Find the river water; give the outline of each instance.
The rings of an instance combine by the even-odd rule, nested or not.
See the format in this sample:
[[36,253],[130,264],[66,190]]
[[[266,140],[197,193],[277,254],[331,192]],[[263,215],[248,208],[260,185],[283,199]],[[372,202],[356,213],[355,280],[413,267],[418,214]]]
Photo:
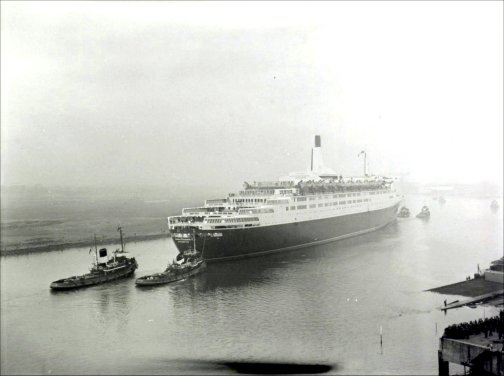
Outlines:
[[[50,281],[86,272],[92,260],[87,247],[1,258],[1,373],[6,374],[220,374],[233,372],[219,363],[227,361],[291,362],[332,365],[332,374],[437,374],[438,339],[446,325],[497,314],[498,309],[489,307],[465,308],[449,311],[446,315],[438,309],[446,298],[450,301],[461,298],[431,293],[423,290],[462,280],[476,272],[477,263],[483,268],[503,254],[503,226],[502,209],[491,211],[488,199],[449,197],[444,205],[424,196],[407,196],[405,203],[413,213],[411,218],[401,219],[374,233],[319,246],[257,258],[209,265],[206,273],[173,284],[144,289],[136,287],[133,278],[75,291],[55,293],[49,290]],[[136,277],[161,271],[177,252],[170,238],[127,244],[127,250],[139,261]],[[414,216],[425,203],[431,210],[431,218],[426,222]],[[383,340],[380,347],[380,326]]]

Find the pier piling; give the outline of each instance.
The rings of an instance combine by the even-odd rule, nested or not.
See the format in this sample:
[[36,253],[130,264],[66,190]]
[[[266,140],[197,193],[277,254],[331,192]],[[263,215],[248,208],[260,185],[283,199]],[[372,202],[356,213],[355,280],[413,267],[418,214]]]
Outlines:
[[443,359],[443,355],[442,350],[438,350],[438,371],[439,376],[449,376],[449,362],[444,360]]

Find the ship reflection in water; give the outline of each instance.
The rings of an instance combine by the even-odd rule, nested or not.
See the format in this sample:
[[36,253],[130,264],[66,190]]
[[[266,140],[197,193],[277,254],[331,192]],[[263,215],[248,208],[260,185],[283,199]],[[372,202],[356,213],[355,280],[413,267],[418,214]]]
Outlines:
[[[430,221],[421,221],[413,217],[400,219],[377,231],[360,236],[322,245],[260,257],[209,264],[204,273],[170,284],[144,289],[135,286],[135,278],[129,278],[70,292],[50,293],[47,284],[63,275],[79,274],[91,258],[86,248],[1,258],[1,373],[72,374],[179,374],[268,373],[286,367],[295,373],[295,367],[315,367],[309,373],[350,374],[437,374],[437,343],[446,326],[497,314],[490,307],[464,308],[451,311],[445,316],[439,309],[446,296],[423,291],[434,287],[458,281],[479,264],[486,264],[499,257],[502,249],[502,217],[490,213],[487,200],[450,197],[444,206],[432,205]],[[161,271],[179,253],[170,238],[129,244],[129,251],[139,262],[136,278]],[[406,196],[405,203],[415,214],[423,206],[424,198],[420,196]],[[380,326],[383,332],[383,346],[380,348]]]

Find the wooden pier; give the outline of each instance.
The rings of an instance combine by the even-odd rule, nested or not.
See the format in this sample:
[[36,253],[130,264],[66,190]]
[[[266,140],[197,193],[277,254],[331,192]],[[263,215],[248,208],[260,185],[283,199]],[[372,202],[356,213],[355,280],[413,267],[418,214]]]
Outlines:
[[457,301],[447,304],[440,309],[445,311],[451,309],[473,304],[485,302],[489,300],[493,300],[501,298],[504,294],[504,288],[493,292],[481,295],[468,299],[461,301]]

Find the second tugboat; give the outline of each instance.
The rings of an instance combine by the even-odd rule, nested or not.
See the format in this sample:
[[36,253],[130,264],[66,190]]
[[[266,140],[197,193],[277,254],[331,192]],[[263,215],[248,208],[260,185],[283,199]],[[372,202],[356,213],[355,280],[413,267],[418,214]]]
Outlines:
[[95,239],[95,261],[89,273],[83,275],[66,278],[55,281],[51,283],[50,288],[54,290],[66,290],[95,285],[111,281],[132,275],[138,267],[138,265],[134,257],[130,258],[126,257],[124,249],[124,245],[121,226],[117,228],[120,233],[121,249],[113,252],[113,256],[109,258],[107,249],[105,248],[98,250],[96,246],[96,236]]
[[[193,249],[187,250],[177,256],[177,261],[184,260],[180,264],[174,261],[170,264],[169,264],[164,272],[141,277],[136,280],[136,286],[149,286],[165,284],[181,280],[198,274],[206,269],[206,263],[203,258],[203,250],[201,253],[195,248],[195,240],[193,242],[194,244]],[[195,234],[193,234],[194,239],[195,239]]]
[[397,216],[401,218],[408,218],[410,216],[410,212],[408,208],[404,206],[400,209],[400,210]]
[[430,211],[427,206],[423,206],[421,210],[421,212],[416,215],[417,218],[426,219],[428,219],[430,216]]

